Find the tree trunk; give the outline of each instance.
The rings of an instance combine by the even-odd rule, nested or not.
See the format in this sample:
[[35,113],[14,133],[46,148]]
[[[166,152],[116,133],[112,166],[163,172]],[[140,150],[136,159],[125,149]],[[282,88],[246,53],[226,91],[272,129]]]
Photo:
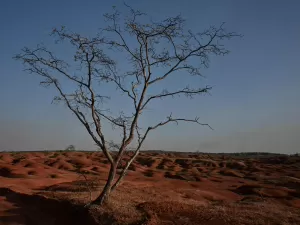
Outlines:
[[114,191],[120,184],[126,174],[127,170],[128,169],[124,169],[121,173],[119,177],[113,186],[112,185],[111,191]]
[[111,190],[113,181],[115,177],[116,173],[116,167],[113,165],[111,165],[111,166],[108,177],[107,181],[101,193],[91,204],[94,204],[101,205],[108,200]]
[[126,174],[128,170],[130,165],[132,164],[136,157],[139,153],[139,149],[137,149],[137,150],[130,160],[127,163],[125,167],[120,174],[119,177],[113,186],[112,185],[111,191],[114,191],[120,184]]

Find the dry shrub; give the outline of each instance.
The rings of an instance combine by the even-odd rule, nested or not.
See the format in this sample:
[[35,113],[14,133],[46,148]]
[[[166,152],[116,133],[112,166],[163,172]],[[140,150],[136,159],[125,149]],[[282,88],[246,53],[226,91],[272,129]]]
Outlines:
[[137,157],[136,160],[140,165],[144,166],[151,167],[155,161],[156,160],[150,157]]
[[13,166],[14,165],[19,163],[23,160],[27,158],[23,155],[16,155],[12,161]]
[[191,162],[195,165],[193,166],[200,166],[215,167],[219,167],[219,163],[213,160],[209,159],[196,159],[198,160],[194,160]]
[[174,163],[171,159],[165,158],[163,158],[156,168],[156,169],[160,169],[165,170],[169,168],[169,167],[174,165]]
[[[197,206],[174,202],[147,202],[139,205],[138,208],[147,214],[148,218],[147,224],[178,224],[201,225],[230,225],[234,224],[253,225],[264,225],[269,224],[280,225],[293,225],[300,224],[299,210],[279,206],[275,206],[270,203],[240,204],[229,204],[217,202],[207,206]],[[171,222],[176,220],[176,223]]]
[[245,169],[247,167],[245,163],[241,161],[237,161],[231,160],[232,161],[227,161],[226,163],[226,167],[232,169]]
[[175,159],[175,163],[178,164],[183,168],[189,169],[192,168],[192,160],[190,159]]

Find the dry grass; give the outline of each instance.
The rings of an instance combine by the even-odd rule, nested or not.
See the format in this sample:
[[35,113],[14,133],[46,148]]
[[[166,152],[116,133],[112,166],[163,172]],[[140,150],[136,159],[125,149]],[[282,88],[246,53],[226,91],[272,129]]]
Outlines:
[[[174,192],[168,193],[152,187],[131,187],[128,183],[123,188],[112,194],[110,202],[103,207],[93,207],[90,212],[94,215],[98,215],[97,219],[100,224],[153,224],[161,225],[168,224],[178,224],[182,225],[186,224],[197,225],[205,224],[218,225],[242,224],[247,225],[263,225],[267,224],[274,225],[292,225],[300,224],[299,210],[291,207],[284,206],[270,200],[257,202],[247,201],[228,203],[224,201],[205,201],[198,200],[193,196],[175,199]],[[68,198],[72,195],[71,193]]]

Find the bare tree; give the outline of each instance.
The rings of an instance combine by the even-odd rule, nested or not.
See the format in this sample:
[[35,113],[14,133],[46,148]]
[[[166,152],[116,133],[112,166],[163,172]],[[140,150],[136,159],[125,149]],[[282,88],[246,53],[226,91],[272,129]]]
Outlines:
[[75,151],[76,149],[74,145],[70,145],[66,148],[65,149],[65,150],[70,151]]
[[[130,165],[135,159],[149,133],[158,128],[171,123],[188,122],[209,126],[200,122],[198,117],[192,119],[173,117],[172,113],[163,121],[143,129],[139,125],[140,118],[148,106],[156,100],[183,95],[190,98],[206,93],[212,88],[208,86],[195,88],[187,86],[174,90],[164,89],[160,92],[148,91],[154,86],[158,87],[160,83],[174,78],[176,72],[184,81],[188,81],[186,75],[201,76],[201,69],[209,67],[209,57],[213,55],[225,55],[230,52],[223,46],[223,40],[241,36],[235,33],[226,31],[223,24],[218,27],[212,26],[202,32],[196,33],[184,28],[185,22],[181,16],[171,17],[159,22],[155,22],[150,19],[149,23],[145,22],[146,15],[128,6],[129,12],[127,16],[121,20],[121,15],[115,8],[113,13],[104,15],[108,26],[100,31],[95,37],[89,38],[69,31],[63,27],[53,30],[51,35],[55,36],[58,43],[65,41],[69,42],[75,49],[74,59],[71,64],[61,59],[45,47],[40,45],[33,49],[25,47],[22,52],[13,58],[24,62],[26,71],[38,75],[42,78],[41,85],[55,87],[59,95],[54,97],[54,102],[64,102],[83,125],[96,144],[103,152],[110,164],[110,168],[107,181],[100,195],[91,204],[101,204],[107,200],[110,193],[118,186],[125,175]],[[115,114],[103,106],[111,99],[102,92],[103,83],[109,87],[113,85],[128,98],[133,109],[131,114],[122,112]],[[121,132],[121,140],[117,143],[108,141],[104,132],[103,123],[108,123]],[[131,69],[125,72],[118,70],[118,61],[111,58],[116,57],[116,53],[123,56],[122,60],[126,60]],[[129,147],[133,152],[117,176],[117,169],[121,164],[122,158]],[[74,70],[74,64],[78,65],[80,73],[76,74],[78,67]],[[117,149],[116,154],[109,150],[112,148]],[[63,86],[68,82],[68,86]]]

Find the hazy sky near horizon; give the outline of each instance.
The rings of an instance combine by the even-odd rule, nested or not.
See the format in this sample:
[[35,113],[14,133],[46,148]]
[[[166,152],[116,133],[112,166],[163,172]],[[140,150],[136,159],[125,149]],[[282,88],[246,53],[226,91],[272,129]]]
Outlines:
[[[277,0],[251,1],[225,0],[214,0],[208,1],[190,0],[140,1],[126,0],[128,4],[156,18],[161,19],[179,14],[187,21],[187,26],[195,31],[201,31],[209,26],[226,22],[226,28],[244,35],[243,39],[235,39],[225,44],[232,52],[224,57],[218,57],[211,60],[210,68],[203,71],[206,78],[199,81],[199,85],[213,85],[211,95],[199,97],[193,100],[187,100],[182,97],[159,102],[146,120],[152,122],[162,119],[172,111],[174,115],[192,117],[199,116],[202,123],[209,123],[214,130],[192,124],[169,125],[151,134],[145,144],[145,149],[161,149],[181,151],[227,152],[256,151],[291,153],[300,152],[300,63],[299,59],[300,45],[300,2],[296,0],[283,1]],[[95,146],[83,128],[71,113],[61,105],[50,104],[56,90],[40,87],[37,77],[22,71],[23,66],[11,58],[18,53],[23,46],[33,47],[42,42],[49,46],[53,45],[53,41],[48,35],[52,28],[64,25],[74,31],[87,35],[96,33],[97,29],[104,26],[102,14],[110,11],[113,5],[117,6],[120,10],[124,9],[123,1],[78,0],[68,1],[55,0],[51,1],[30,0],[26,1],[4,0],[0,2],[0,23],[1,27],[0,44],[0,78],[0,150],[21,150],[62,149],[71,144],[84,149],[95,149]],[[174,86],[180,84],[181,80],[174,80]],[[108,134],[114,139],[114,133]],[[121,107],[123,102],[117,100]]]

